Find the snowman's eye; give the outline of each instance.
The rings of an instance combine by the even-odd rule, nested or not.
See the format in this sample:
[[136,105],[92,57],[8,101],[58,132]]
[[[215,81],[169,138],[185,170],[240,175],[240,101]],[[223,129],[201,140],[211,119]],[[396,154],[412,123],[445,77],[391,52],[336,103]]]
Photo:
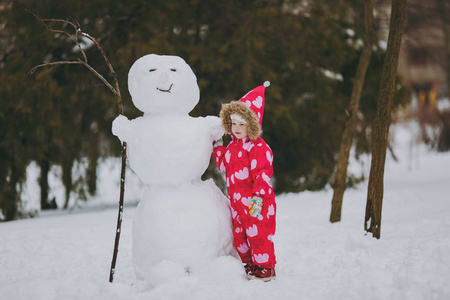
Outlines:
[[173,72],[174,72],[178,71],[177,70],[173,68],[171,69],[169,70]]
[[149,72],[153,72],[157,70],[155,69],[150,69]]

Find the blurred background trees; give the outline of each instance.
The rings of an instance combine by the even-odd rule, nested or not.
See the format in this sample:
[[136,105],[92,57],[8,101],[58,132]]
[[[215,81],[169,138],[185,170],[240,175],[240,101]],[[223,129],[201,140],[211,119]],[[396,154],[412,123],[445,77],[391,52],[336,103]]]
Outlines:
[[[362,48],[364,4],[355,0],[281,0],[211,1],[139,0],[119,1],[92,0],[81,4],[73,1],[27,0],[4,0],[0,5],[0,208],[4,220],[18,218],[23,211],[20,204],[20,187],[26,178],[26,168],[31,161],[40,167],[41,209],[53,208],[56,204],[49,197],[48,173],[52,166],[61,166],[62,180],[66,189],[66,204],[72,192],[83,200],[96,193],[96,168],[102,158],[120,155],[120,143],[111,133],[111,123],[118,113],[115,99],[101,82],[80,66],[62,66],[39,69],[33,76],[26,75],[30,69],[44,61],[69,60],[78,56],[71,39],[48,32],[25,8],[45,18],[76,19],[87,33],[99,40],[119,76],[126,114],[130,119],[139,116],[140,112],[133,106],[127,90],[127,73],[133,62],[141,56],[151,53],[182,56],[192,68],[197,77],[201,93],[200,104],[191,112],[192,116],[218,115],[222,103],[239,98],[268,79],[272,84],[266,91],[266,110],[263,123],[263,137],[272,147],[275,158],[275,188],[277,193],[321,189],[331,182],[334,173],[340,141],[353,84],[353,78]],[[373,48],[371,64],[367,72],[355,134],[356,154],[369,152],[371,125],[375,114],[384,49],[380,43]],[[410,99],[409,87],[400,84],[396,90],[393,109],[406,105]],[[100,73],[107,68],[101,56],[87,43],[85,47],[90,62]],[[379,28],[385,20],[376,15],[375,23]],[[212,165],[204,177],[216,176]],[[74,167],[82,165],[84,169],[74,172]]]
[[417,106],[416,116],[420,126],[423,141],[428,144],[430,148],[439,151],[450,151],[450,109],[448,100],[440,101],[447,96],[450,83],[450,0],[433,0],[427,1],[409,0],[406,6],[407,21],[404,32],[405,36],[403,42],[399,64],[399,70],[402,74],[403,83],[411,88],[417,96]]

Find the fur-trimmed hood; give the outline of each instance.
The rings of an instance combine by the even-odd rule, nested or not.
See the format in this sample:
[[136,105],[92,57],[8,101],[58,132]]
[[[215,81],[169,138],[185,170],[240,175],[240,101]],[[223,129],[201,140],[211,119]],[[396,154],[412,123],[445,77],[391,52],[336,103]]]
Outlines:
[[238,101],[233,101],[228,104],[223,104],[220,113],[220,117],[222,121],[222,125],[226,133],[231,135],[232,133],[231,126],[232,128],[231,114],[237,114],[241,116],[247,123],[247,129],[248,135],[251,140],[256,140],[260,136],[261,132],[261,128],[259,124],[259,120],[255,113],[242,102]]
[[262,118],[263,118],[265,103],[265,88],[269,86],[270,82],[266,81],[264,84],[255,88],[249,92],[238,101],[233,101],[228,104],[223,104],[220,114],[223,127],[226,133],[231,135],[232,133],[231,129],[232,123],[230,116],[233,114],[239,114],[247,123],[247,130],[249,138],[254,141],[260,136],[261,132]]

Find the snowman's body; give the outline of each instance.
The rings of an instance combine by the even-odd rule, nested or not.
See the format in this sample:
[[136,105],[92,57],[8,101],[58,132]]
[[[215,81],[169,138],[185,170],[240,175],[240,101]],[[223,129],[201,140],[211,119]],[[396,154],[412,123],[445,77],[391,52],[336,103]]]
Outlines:
[[208,166],[212,148],[212,137],[211,128],[217,127],[217,121],[215,117],[198,118],[194,118],[187,115],[157,115],[140,117],[132,120],[128,129],[132,133],[130,138],[126,140],[129,147],[129,165],[139,176],[144,183],[152,185],[172,186],[196,180],[201,177]]
[[192,271],[205,265],[220,256],[230,254],[232,250],[231,218],[228,201],[212,181],[202,181],[201,176],[209,164],[213,141],[219,139],[223,133],[218,117],[194,118],[187,115],[199,101],[199,91],[195,75],[187,64],[181,58],[173,56],[160,56],[152,54],[143,57],[136,61],[130,70],[128,83],[133,102],[145,115],[131,121],[120,115],[113,123],[113,133],[128,144],[128,158],[130,167],[146,185],[145,195],[138,205],[133,222],[132,241],[133,262],[136,274],[140,278],[149,279],[152,275],[152,267],[163,261],[170,261]]

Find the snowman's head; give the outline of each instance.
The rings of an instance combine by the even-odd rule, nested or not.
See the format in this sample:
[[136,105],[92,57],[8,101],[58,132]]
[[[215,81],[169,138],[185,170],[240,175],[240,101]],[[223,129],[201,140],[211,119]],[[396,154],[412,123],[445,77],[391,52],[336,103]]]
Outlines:
[[181,58],[177,56],[164,56],[154,54],[150,54],[140,58],[134,63],[129,72],[128,79],[128,84],[133,103],[138,109],[147,114],[160,113],[189,113],[195,106],[198,103],[200,94],[196,77],[189,65]]

